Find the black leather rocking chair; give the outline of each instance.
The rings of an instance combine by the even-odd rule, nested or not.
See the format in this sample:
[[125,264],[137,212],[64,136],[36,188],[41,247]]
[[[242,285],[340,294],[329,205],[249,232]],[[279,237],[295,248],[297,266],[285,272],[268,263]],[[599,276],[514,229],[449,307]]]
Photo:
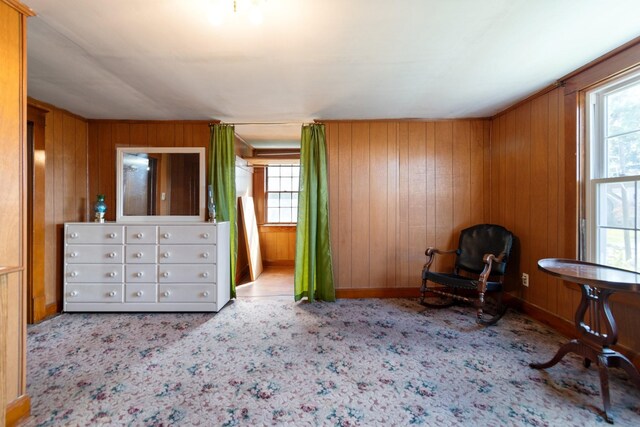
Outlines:
[[[449,307],[457,301],[473,302],[477,309],[477,322],[486,325],[493,325],[504,315],[506,308],[502,303],[503,279],[513,241],[513,234],[502,226],[491,224],[479,224],[461,231],[458,248],[453,250],[443,251],[431,247],[426,250],[427,261],[422,270],[421,304],[431,307]],[[431,267],[437,254],[455,254],[456,258],[453,272],[449,273],[431,272]],[[493,306],[488,318],[484,311],[490,309],[487,298]]]

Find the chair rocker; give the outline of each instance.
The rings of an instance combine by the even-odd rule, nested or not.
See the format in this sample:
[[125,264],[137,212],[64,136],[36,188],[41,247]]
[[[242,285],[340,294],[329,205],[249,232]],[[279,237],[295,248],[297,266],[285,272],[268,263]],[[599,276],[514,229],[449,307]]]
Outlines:
[[[457,249],[444,251],[431,247],[426,250],[427,261],[422,270],[422,282],[420,303],[425,306],[439,308],[448,307],[459,301],[473,303],[477,309],[477,322],[484,325],[493,325],[504,315],[506,308],[502,302],[503,280],[513,241],[513,234],[502,226],[491,224],[480,224],[461,230]],[[456,255],[453,271],[445,273],[431,271],[431,267],[437,255],[452,255]]]

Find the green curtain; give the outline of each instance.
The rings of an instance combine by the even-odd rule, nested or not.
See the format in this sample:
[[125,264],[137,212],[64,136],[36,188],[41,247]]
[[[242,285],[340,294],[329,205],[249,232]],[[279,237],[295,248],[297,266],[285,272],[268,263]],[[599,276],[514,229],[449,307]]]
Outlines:
[[237,205],[235,175],[235,152],[234,148],[235,132],[233,125],[219,124],[210,125],[210,162],[209,179],[213,189],[213,195],[216,211],[216,217],[218,221],[230,221],[230,275],[231,297],[236,298],[235,282],[237,255]]
[[323,124],[311,124],[302,126],[301,142],[300,173],[300,190],[298,202],[298,215],[296,241],[295,272],[295,301],[306,297],[310,300],[335,301],[335,295],[330,240],[328,201],[327,168],[325,129]]

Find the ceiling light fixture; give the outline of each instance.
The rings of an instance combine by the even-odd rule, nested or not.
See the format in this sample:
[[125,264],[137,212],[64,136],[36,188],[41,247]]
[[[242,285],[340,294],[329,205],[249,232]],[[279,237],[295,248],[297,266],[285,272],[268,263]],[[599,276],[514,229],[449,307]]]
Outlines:
[[245,19],[254,25],[260,25],[263,21],[263,5],[267,0],[214,0],[210,16],[210,20],[213,25],[219,26],[231,19]]

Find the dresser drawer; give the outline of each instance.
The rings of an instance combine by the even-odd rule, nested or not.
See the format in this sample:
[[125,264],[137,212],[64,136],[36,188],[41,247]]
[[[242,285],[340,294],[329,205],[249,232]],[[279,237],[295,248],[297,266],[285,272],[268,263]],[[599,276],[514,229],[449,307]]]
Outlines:
[[164,283],[197,283],[201,282],[208,283],[214,283],[216,276],[216,266],[212,264],[184,264],[180,265],[164,264],[159,267],[159,282]]
[[155,264],[157,261],[157,245],[127,245],[125,248],[125,257],[126,263],[144,263]]
[[120,245],[68,245],[65,249],[65,258],[67,263],[96,263],[119,264],[123,261],[122,251],[123,247]]
[[216,241],[216,225],[199,225],[197,226],[159,226],[159,243],[164,244],[168,243],[173,244],[214,244]]
[[126,226],[125,230],[126,234],[126,244],[157,244],[157,226],[140,226]]
[[155,264],[136,264],[132,265],[125,265],[125,282],[128,283],[134,282],[135,283],[139,282],[142,283],[155,283],[157,280],[157,268]]
[[67,282],[80,283],[92,282],[93,283],[121,283],[123,280],[123,266],[115,264],[68,264],[66,267],[65,278]]
[[216,247],[215,245],[160,245],[158,254],[159,256],[159,263],[163,264],[170,263],[215,263]]
[[67,303],[89,302],[107,302],[119,303],[123,302],[123,284],[68,284],[65,288],[65,297]]
[[153,303],[157,302],[157,284],[125,284],[125,302],[129,302],[133,303],[138,302],[148,302]]
[[163,303],[182,302],[215,302],[216,291],[215,286],[198,284],[186,284],[162,285],[159,285],[159,302]]
[[123,226],[113,225],[72,224],[66,226],[65,234],[66,240],[68,244],[121,244],[124,242],[123,235]]

